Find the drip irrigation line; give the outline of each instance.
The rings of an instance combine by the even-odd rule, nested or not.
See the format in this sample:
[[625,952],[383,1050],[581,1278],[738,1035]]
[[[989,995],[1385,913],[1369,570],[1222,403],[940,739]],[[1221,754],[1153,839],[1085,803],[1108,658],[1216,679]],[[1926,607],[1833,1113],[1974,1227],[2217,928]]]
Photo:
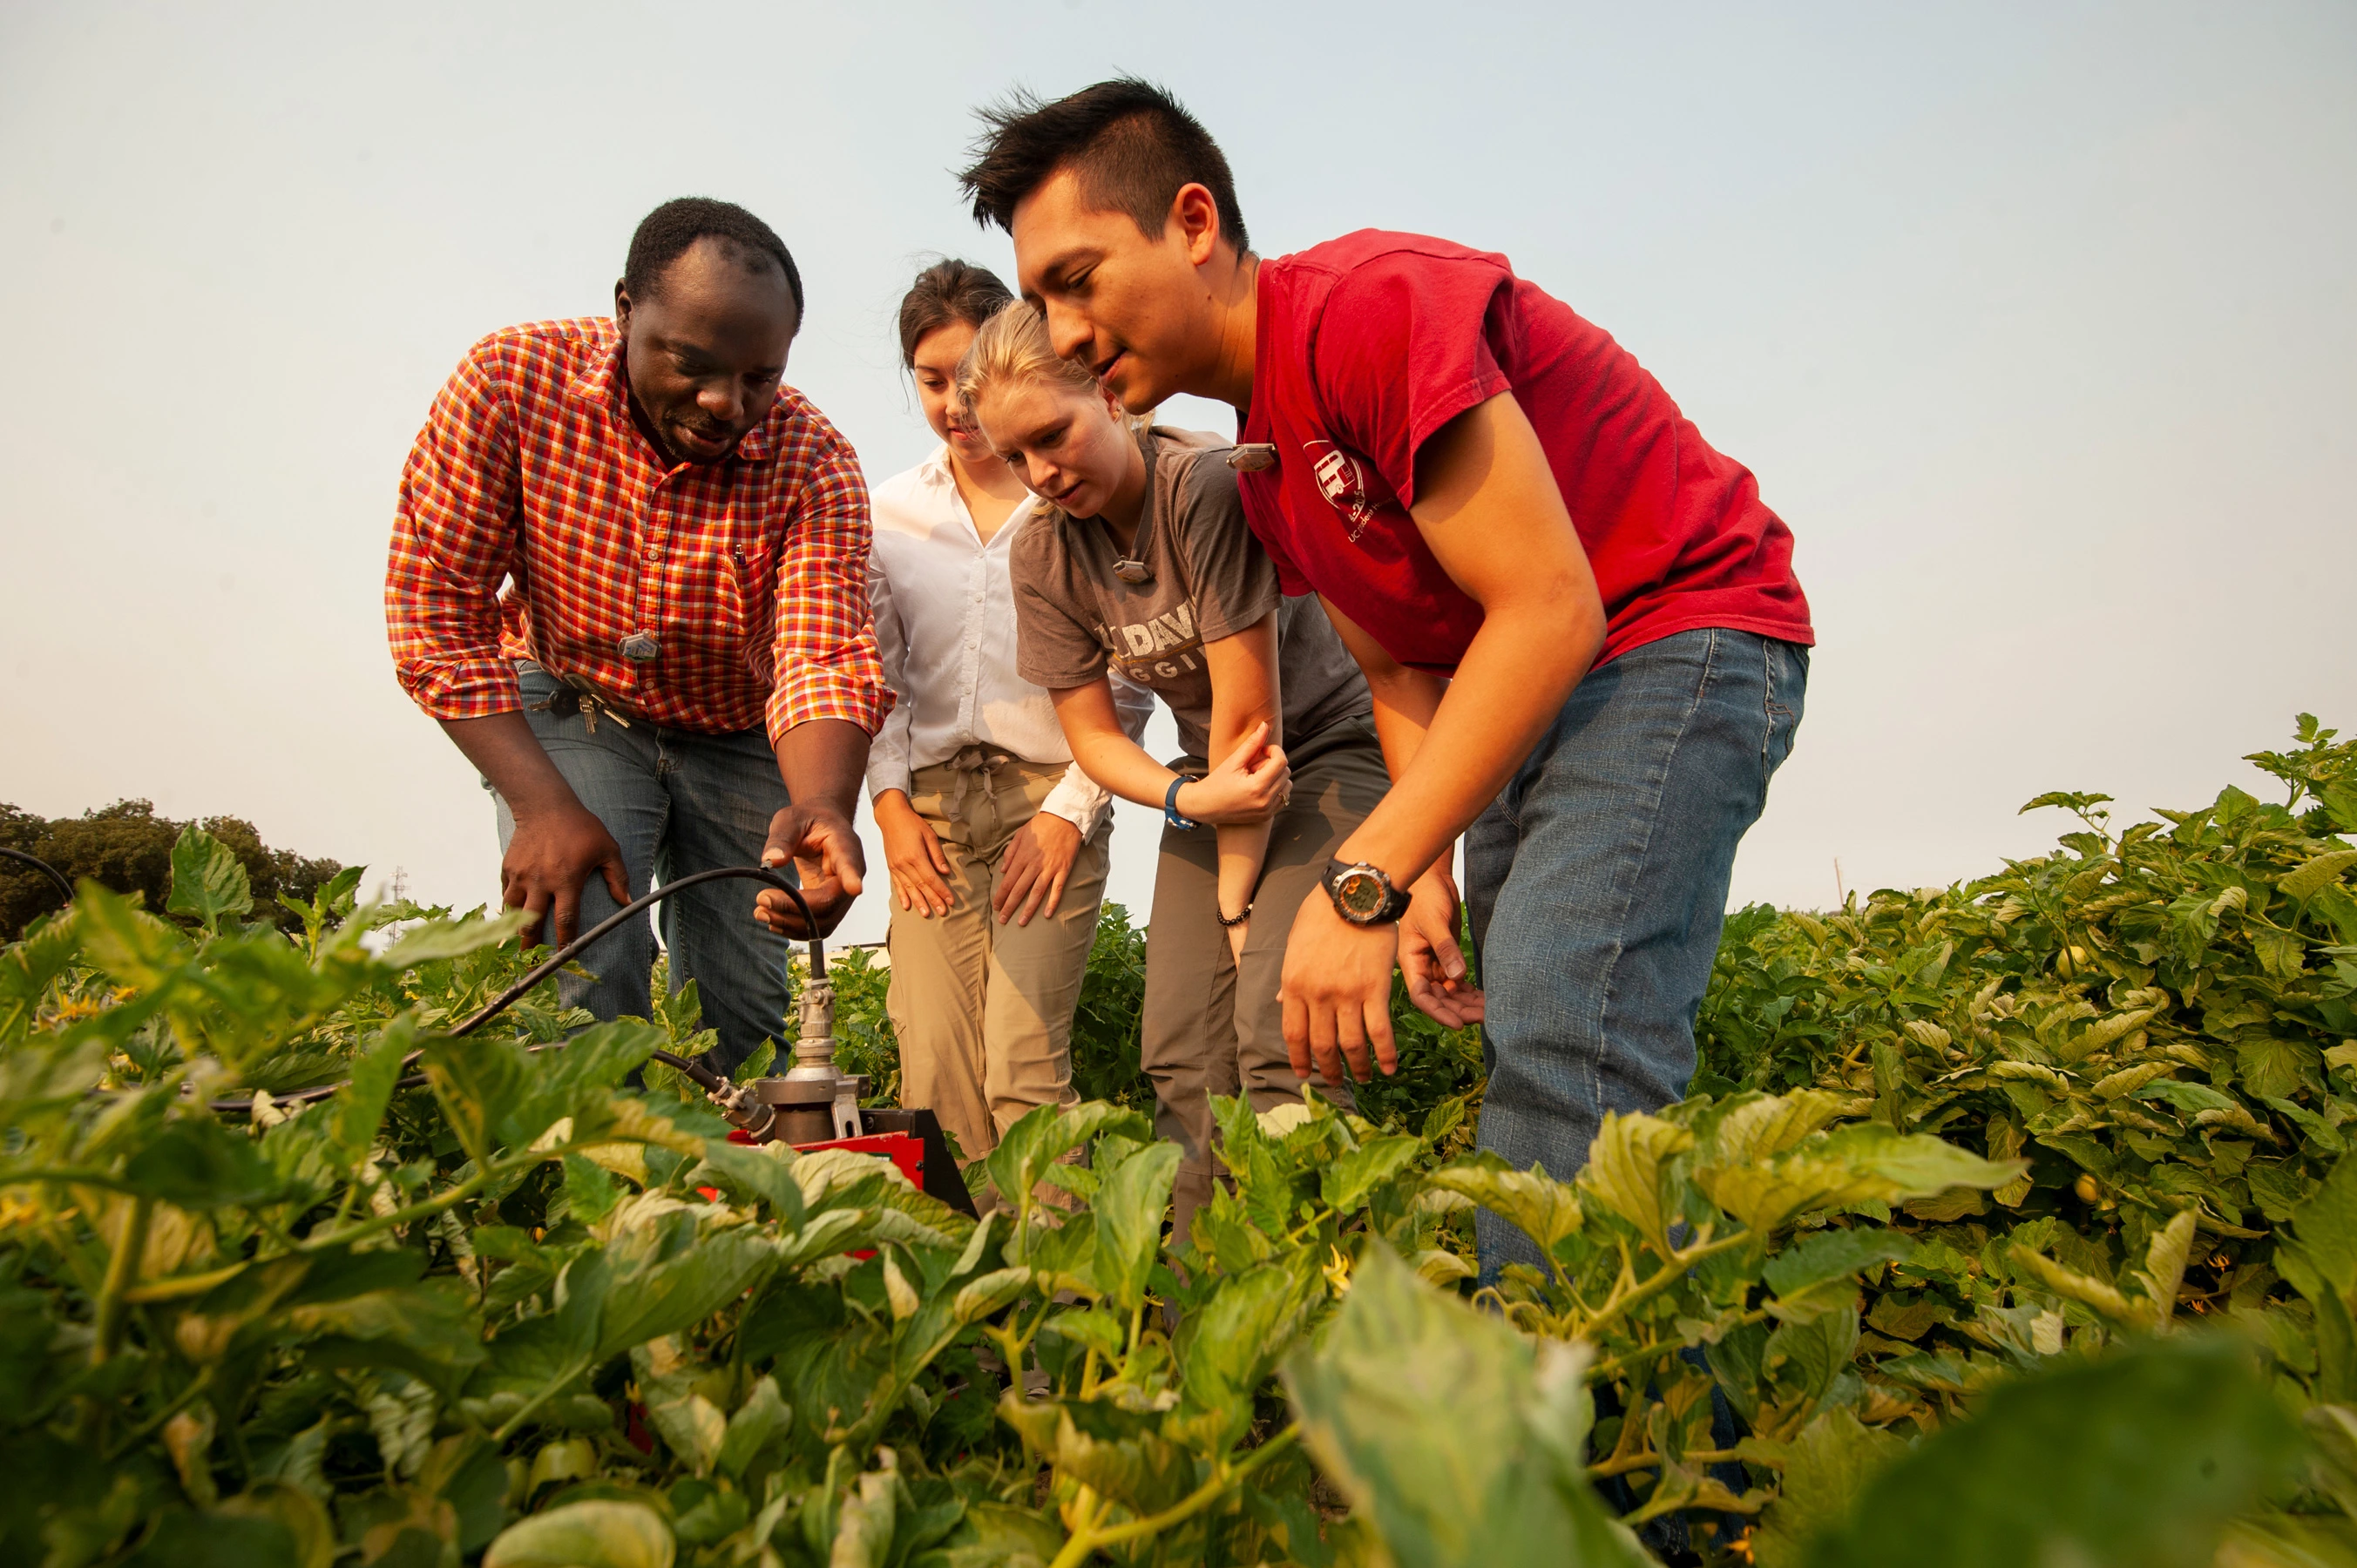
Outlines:
[[58,887],[65,898],[70,903],[75,895],[74,886],[62,871],[49,863],[28,853],[7,847],[0,847],[0,858],[19,862],[42,873]]

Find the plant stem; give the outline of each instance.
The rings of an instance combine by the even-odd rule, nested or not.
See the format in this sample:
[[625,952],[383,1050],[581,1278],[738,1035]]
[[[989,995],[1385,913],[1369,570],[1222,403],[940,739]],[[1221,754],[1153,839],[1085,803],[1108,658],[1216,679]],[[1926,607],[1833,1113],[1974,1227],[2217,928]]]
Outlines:
[[94,1312],[94,1335],[90,1361],[93,1368],[110,1359],[119,1342],[126,1304],[124,1297],[135,1281],[144,1251],[155,1200],[142,1194],[135,1197],[122,1237],[110,1261]]
[[102,1455],[102,1464],[112,1464],[168,1422],[176,1414],[210,1386],[213,1369],[209,1367],[199,1372],[182,1391],[135,1429],[125,1434]]
[[544,1151],[535,1151],[479,1167],[476,1175],[432,1197],[323,1236],[315,1235],[300,1242],[299,1251],[307,1254],[333,1246],[343,1245],[434,1216],[457,1205],[490,1184],[518,1171],[576,1152],[576,1145],[567,1144]]
[[529,1401],[492,1434],[493,1443],[503,1443],[529,1415],[587,1369],[587,1364],[569,1366],[556,1378],[544,1384]]
[[1618,1290],[1595,1316],[1581,1327],[1582,1336],[1594,1338],[1601,1328],[1626,1316],[1631,1310],[1666,1290],[1691,1269],[1692,1265],[1706,1258],[1749,1242],[1752,1233],[1746,1230],[1683,1251],[1673,1252],[1669,1262],[1652,1276],[1623,1291]]
[[1189,1519],[1213,1502],[1264,1462],[1291,1445],[1301,1435],[1297,1422],[1269,1439],[1239,1464],[1216,1466],[1212,1476],[1186,1498],[1161,1512],[1099,1530],[1092,1524],[1075,1532],[1051,1563],[1049,1568],[1075,1568],[1098,1548],[1156,1534]]

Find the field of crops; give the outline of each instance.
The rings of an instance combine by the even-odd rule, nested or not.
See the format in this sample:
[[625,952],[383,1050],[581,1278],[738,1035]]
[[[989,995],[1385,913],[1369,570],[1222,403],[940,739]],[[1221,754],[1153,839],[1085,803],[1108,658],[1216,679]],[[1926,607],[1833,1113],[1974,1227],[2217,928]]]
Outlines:
[[[445,1032],[524,971],[509,920],[354,906],[357,870],[263,912],[239,857],[196,828],[180,836],[164,910],[87,885],[0,961],[0,1563],[385,1568],[722,1565],[1437,1564],[2357,1564],[2357,746],[2304,719],[2295,748],[2253,759],[2285,785],[2284,805],[2241,792],[2115,832],[2100,796],[2042,797],[2082,820],[2053,852],[1966,884],[1732,918],[1700,1026],[1706,1065],[1684,1104],[1609,1122],[1580,1173],[1519,1172],[1469,1150],[1481,1087],[1475,1043],[1421,1026],[1405,1072],[1353,1115],[1220,1107],[1232,1180],[1181,1249],[1163,1235],[1177,1151],[1153,1141],[1134,1058],[1138,938],[1117,918],[1101,934],[1075,1053],[1089,1104],[1018,1123],[985,1166],[1006,1205],[977,1225],[864,1156],[733,1145],[718,1115],[662,1072],[626,1088],[653,1049],[694,1045],[694,1010],[586,1029],[544,990],[468,1040]],[[1483,1207],[1523,1228],[1551,1262],[1473,1292],[1469,1217]],[[845,1065],[892,1071],[876,973],[842,972]],[[293,1090],[349,1076],[339,1094],[289,1110]]]

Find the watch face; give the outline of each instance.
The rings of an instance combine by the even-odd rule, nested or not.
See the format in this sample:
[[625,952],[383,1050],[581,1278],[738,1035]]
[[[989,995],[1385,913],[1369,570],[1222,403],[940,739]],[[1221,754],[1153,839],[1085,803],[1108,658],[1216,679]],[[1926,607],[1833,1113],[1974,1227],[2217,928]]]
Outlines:
[[1340,876],[1335,885],[1336,900],[1345,914],[1361,919],[1370,919],[1379,913],[1384,902],[1384,889],[1380,879],[1369,872],[1353,870]]

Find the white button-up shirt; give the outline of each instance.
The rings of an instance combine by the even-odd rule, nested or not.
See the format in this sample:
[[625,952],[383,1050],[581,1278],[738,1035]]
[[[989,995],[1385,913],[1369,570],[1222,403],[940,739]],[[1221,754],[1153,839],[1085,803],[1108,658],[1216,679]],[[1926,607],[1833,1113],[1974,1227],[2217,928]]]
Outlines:
[[[954,482],[945,445],[928,460],[877,487],[872,498],[873,546],[868,576],[877,641],[885,674],[899,699],[871,745],[866,781],[872,797],[888,789],[912,790],[913,770],[949,760],[969,745],[991,744],[1028,762],[1071,764],[1041,807],[1090,833],[1110,804],[1111,794],[1088,779],[1072,758],[1047,691],[1017,675],[1017,620],[1009,568],[1010,545],[1037,512],[1036,498],[1027,496],[987,542],[982,541]],[[1135,738],[1152,708],[1152,695],[1115,676],[1114,695],[1125,728]]]

